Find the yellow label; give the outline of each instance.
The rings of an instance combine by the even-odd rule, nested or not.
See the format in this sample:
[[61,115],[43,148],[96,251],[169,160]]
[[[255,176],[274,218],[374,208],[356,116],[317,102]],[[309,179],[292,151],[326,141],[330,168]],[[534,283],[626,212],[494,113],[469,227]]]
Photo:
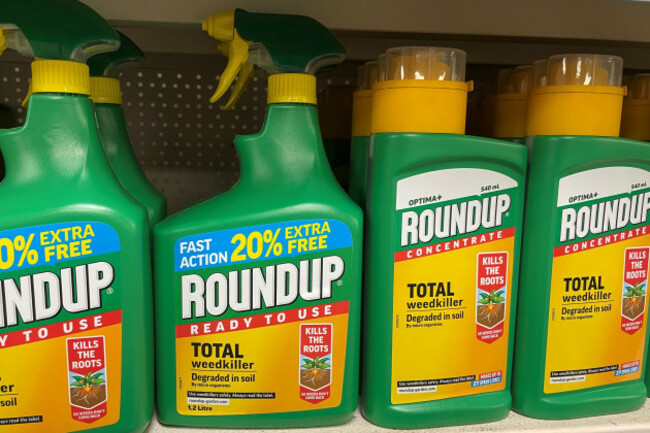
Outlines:
[[[114,322],[112,313],[89,317],[86,322],[78,321],[68,322],[65,326],[74,326],[76,330],[84,328],[93,330],[38,341],[38,331],[43,335],[45,327],[33,330],[32,342],[5,348],[0,352],[0,430],[4,432],[29,433],[61,433],[92,429],[113,424],[119,421],[121,382],[121,349],[122,327],[120,323],[95,329],[93,323],[97,320],[106,323]],[[74,387],[70,385],[74,375],[83,374],[86,370],[101,371],[105,381],[102,385],[89,387],[87,391],[82,387]],[[94,348],[94,342],[102,342],[104,347]],[[79,365],[73,365],[75,354]],[[56,332],[54,326],[48,332]],[[80,361],[85,357],[84,366]],[[62,330],[63,324],[57,324]]]
[[[297,310],[289,310],[279,313],[255,316],[217,322],[207,322],[197,325],[196,336],[189,336],[176,339],[177,366],[177,406],[179,413],[189,415],[244,414],[299,411],[335,407],[340,405],[345,363],[348,324],[347,303],[324,305]],[[318,357],[327,359],[327,368],[319,369],[315,364],[313,369],[302,368],[307,357],[314,359]],[[307,318],[316,317],[310,320],[300,320],[298,316]],[[231,327],[239,329],[230,331]]]
[[576,173],[560,180],[558,195],[558,219],[560,227],[554,253],[550,295],[544,390],[547,394],[577,390],[640,379],[642,370],[646,334],[647,286],[650,249],[650,228],[647,217],[650,206],[650,193],[647,187],[650,176],[647,171],[626,167],[607,167]]
[[[497,172],[479,169],[452,169],[426,173],[401,180],[397,186],[397,218],[399,230],[395,255],[394,274],[391,392],[391,404],[421,402],[504,390],[507,372],[512,281],[515,238],[513,193],[516,181]],[[424,188],[437,188],[434,196]],[[443,189],[439,185],[454,185]]]

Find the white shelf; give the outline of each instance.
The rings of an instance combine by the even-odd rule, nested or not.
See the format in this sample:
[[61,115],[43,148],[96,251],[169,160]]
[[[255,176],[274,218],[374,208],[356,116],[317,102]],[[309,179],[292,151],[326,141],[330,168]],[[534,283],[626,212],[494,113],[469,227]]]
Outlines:
[[193,0],[189,2],[174,0],[82,0],[110,20],[124,21],[170,23],[197,25],[210,14],[241,8],[258,12],[301,14],[312,16],[334,30],[347,30],[367,32],[479,35],[518,37],[583,39],[617,41],[650,42],[650,4],[643,2],[600,0],[547,0],[541,3],[529,0],[495,0],[487,1],[465,0],[438,0],[434,1],[408,0],[395,1],[391,0],[336,0],[322,1],[286,0],[280,1],[258,0]]
[[[521,432],[532,433],[536,432],[559,433],[650,433],[650,403],[648,402],[640,410],[626,413],[596,417],[557,421],[540,420],[524,417],[513,412],[505,419],[495,423],[421,430],[415,430],[420,432],[453,433],[470,433],[479,432],[510,433]],[[219,429],[219,433],[257,432],[286,433],[379,433],[395,431],[378,427],[367,422],[357,410],[350,422],[343,425],[308,429],[230,430]],[[203,429],[162,426],[155,417],[146,433],[210,433],[216,431],[213,429]]]

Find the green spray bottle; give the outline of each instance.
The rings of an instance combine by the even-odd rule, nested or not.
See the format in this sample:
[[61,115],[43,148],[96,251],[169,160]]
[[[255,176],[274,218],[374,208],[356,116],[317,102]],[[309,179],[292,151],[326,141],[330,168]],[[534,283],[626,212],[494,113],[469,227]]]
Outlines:
[[622,59],[614,56],[585,54],[551,56],[546,62],[536,62],[532,88],[530,92],[527,131],[532,148],[526,209],[513,380],[513,409],[527,416],[549,419],[573,418],[634,410],[642,406],[647,398],[643,379],[646,359],[647,326],[646,322],[648,263],[650,252],[650,229],[648,225],[650,206],[650,145],[644,142],[618,138],[624,89],[621,85]]
[[255,64],[271,72],[268,83],[268,106],[263,129],[258,134],[236,137],[235,144],[241,163],[241,176],[233,189],[170,217],[156,226],[154,236],[157,348],[157,405],[159,418],[163,424],[232,428],[273,428],[340,424],[348,420],[357,406],[359,348],[362,229],[362,213],[337,183],[326,159],[317,121],[315,71],[342,61],[344,48],[326,28],[309,17],[250,13],[240,10],[209,16],[202,27],[220,41],[220,50],[230,57],[213,100],[223,95],[239,72],[239,78],[227,105],[236,100]]
[[93,56],[88,62],[91,76],[91,98],[94,103],[100,137],[108,160],[117,177],[125,189],[147,209],[149,220],[152,226],[162,220],[166,214],[166,200],[147,179],[140,166],[133,151],[129,137],[123,110],[120,83],[117,77],[126,68],[136,66],[141,62],[144,56],[142,52],[136,44],[121,32],[117,32],[121,40],[120,48],[116,51]]
[[358,90],[354,92],[353,97],[352,128],[352,134],[350,164],[350,178],[349,193],[352,199],[365,210],[367,188],[370,142],[370,119],[372,96],[372,84],[377,81],[378,66],[376,61],[366,62],[366,63],[359,68],[358,77]]
[[366,263],[365,274],[363,355],[362,376],[362,412],[368,420],[383,427],[410,429],[494,421],[507,416],[511,401],[509,387],[518,273],[527,148],[513,143],[464,135],[467,93],[471,86],[464,82],[465,52],[453,48],[404,47],[389,49],[380,65],[380,80],[373,87],[371,123],[372,156],[367,215]]
[[494,114],[493,137],[518,143],[525,144],[525,127],[528,97],[528,91],[532,77],[532,67],[528,65],[499,71],[497,87],[497,94],[495,100]]
[[32,63],[31,94],[24,127],[0,131],[0,148],[6,161],[6,177],[0,185],[0,200],[5,210],[0,216],[0,387],[16,394],[2,409],[3,431],[19,433],[92,431],[99,433],[142,432],[151,418],[153,406],[153,376],[152,313],[149,230],[146,212],[118,183],[103,152],[97,129],[90,93],[89,74],[85,61],[91,54],[118,49],[119,36],[97,13],[75,0],[41,1],[3,0],[0,4],[0,22],[8,47],[39,59]]

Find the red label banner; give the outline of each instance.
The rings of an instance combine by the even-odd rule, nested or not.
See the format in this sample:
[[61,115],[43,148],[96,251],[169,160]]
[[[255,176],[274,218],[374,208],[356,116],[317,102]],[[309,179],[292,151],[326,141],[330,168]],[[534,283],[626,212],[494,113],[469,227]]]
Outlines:
[[507,280],[508,252],[495,252],[477,254],[477,299],[476,309],[477,339],[489,344],[503,336],[507,302]]
[[512,227],[504,229],[447,241],[401,251],[394,252],[394,261],[397,262],[425,257],[437,254],[445,253],[469,247],[480,245],[494,241],[505,239],[515,235],[515,228]]
[[122,323],[122,309],[109,312],[67,321],[54,323],[49,325],[38,326],[28,329],[0,334],[0,349],[35,342],[76,334]]
[[333,303],[327,304],[322,304],[301,308],[241,317],[189,324],[176,325],[176,338],[215,334],[280,325],[302,321],[328,317],[341,314],[347,314],[349,310],[349,301],[341,301]]
[[649,264],[650,248],[644,247],[638,248],[628,248],[625,250],[623,283],[623,295],[621,309],[621,329],[628,334],[633,334],[643,327],[643,319],[645,310],[647,295],[648,266]]
[[69,390],[72,419],[86,423],[92,423],[106,416],[107,412],[106,404],[107,398],[105,341],[103,336],[91,336],[93,337],[71,338],[66,340],[68,369],[68,374],[70,381]]
[[299,378],[300,388],[300,398],[308,402],[316,404],[326,400],[330,397],[330,386],[332,382],[332,362],[333,324],[301,324],[300,329],[300,374]]
[[577,253],[623,241],[646,235],[650,232],[649,228],[650,226],[641,226],[620,232],[606,235],[583,241],[576,242],[557,247],[554,248],[554,257],[557,257]]

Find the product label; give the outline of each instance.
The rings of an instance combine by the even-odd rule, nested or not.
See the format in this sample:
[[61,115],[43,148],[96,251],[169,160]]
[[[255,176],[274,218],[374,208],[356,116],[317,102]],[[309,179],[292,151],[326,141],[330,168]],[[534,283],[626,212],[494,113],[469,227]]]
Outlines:
[[179,239],[175,246],[176,280],[176,343],[177,411],[187,415],[218,415],[286,412],[338,406],[341,401],[348,327],[349,289],[346,271],[352,252],[352,235],[345,223],[334,220],[299,220],[195,235]]
[[517,181],[503,174],[486,169],[460,168],[428,172],[398,180],[396,188],[396,210],[397,232],[394,266],[391,402],[397,404],[435,400],[496,391],[505,389],[509,334],[510,298],[515,237]]
[[564,177],[559,182],[556,220],[557,224],[550,293],[550,301],[544,389],[544,393],[557,393],[640,379],[645,344],[648,270],[650,251],[650,233],[648,215],[650,208],[650,172],[633,167],[608,167],[584,171]]
[[121,260],[119,236],[111,226],[96,222],[71,222],[0,231],[0,426],[3,430],[21,432],[70,432],[115,424],[120,416],[122,323],[121,306]]

